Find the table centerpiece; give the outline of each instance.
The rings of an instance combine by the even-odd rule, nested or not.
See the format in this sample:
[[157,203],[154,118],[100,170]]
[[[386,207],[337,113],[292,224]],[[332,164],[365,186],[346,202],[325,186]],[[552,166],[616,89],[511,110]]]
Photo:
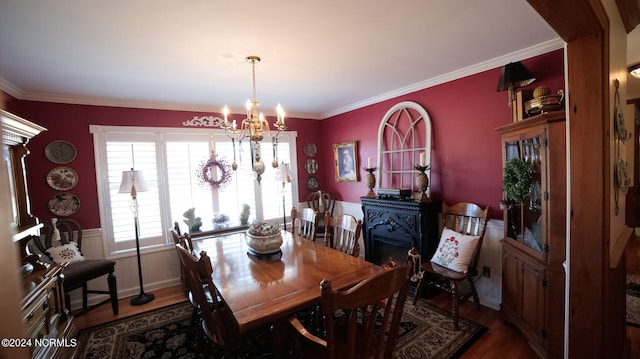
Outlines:
[[263,222],[254,222],[247,230],[247,234],[246,238],[247,244],[254,253],[261,255],[268,255],[278,253],[280,252],[280,248],[283,242],[280,229],[279,224],[269,225]]

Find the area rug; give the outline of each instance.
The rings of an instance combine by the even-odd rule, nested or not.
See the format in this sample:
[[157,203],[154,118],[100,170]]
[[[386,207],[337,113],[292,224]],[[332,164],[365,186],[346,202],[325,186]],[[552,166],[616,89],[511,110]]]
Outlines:
[[626,290],[626,318],[627,324],[636,327],[640,327],[640,272],[632,271],[627,271]]
[[[77,358],[108,359],[125,358],[129,359],[148,358],[203,358],[201,351],[192,338],[190,323],[191,307],[189,303],[185,302],[81,330],[78,336]],[[460,331],[454,331],[450,313],[420,300],[415,306],[408,301],[404,309],[401,333],[396,349],[397,359],[457,358],[488,329],[478,324],[463,318],[459,321]],[[258,339],[259,344],[251,343],[240,357],[247,358],[261,357],[264,351],[268,352],[268,344],[261,345]],[[214,349],[209,358],[221,358],[222,354]]]

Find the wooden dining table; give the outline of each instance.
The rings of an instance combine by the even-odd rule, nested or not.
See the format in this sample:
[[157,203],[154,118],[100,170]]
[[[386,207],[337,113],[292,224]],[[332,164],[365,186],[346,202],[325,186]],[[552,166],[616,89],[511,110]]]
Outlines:
[[248,254],[248,247],[246,243],[246,233],[242,232],[211,238],[194,240],[193,244],[196,255],[205,250],[212,261],[213,273],[213,281],[224,301],[233,314],[241,333],[266,325],[284,321],[292,314],[320,303],[320,282],[324,279],[331,280],[334,290],[349,287],[366,278],[385,270],[380,266],[346,254],[283,230],[282,254],[266,258],[261,258]]

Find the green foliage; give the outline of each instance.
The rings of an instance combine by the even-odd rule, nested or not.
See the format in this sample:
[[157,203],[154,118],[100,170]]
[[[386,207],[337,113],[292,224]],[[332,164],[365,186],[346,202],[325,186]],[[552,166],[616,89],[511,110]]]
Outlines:
[[529,193],[531,185],[531,167],[524,161],[517,158],[513,158],[506,163],[504,168],[503,187],[508,200],[517,202],[521,202],[528,193]]

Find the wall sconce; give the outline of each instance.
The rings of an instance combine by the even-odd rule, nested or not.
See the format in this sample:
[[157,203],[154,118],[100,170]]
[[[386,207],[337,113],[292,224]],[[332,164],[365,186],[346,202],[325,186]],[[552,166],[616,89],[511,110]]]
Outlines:
[[502,68],[497,88],[497,91],[501,91],[508,90],[509,99],[508,106],[512,107],[512,101],[515,100],[515,89],[526,86],[534,82],[536,78],[531,73],[520,61],[507,64]]
[[634,65],[628,68],[629,75],[630,73],[633,77],[638,78],[640,79],[640,63],[638,63]]

